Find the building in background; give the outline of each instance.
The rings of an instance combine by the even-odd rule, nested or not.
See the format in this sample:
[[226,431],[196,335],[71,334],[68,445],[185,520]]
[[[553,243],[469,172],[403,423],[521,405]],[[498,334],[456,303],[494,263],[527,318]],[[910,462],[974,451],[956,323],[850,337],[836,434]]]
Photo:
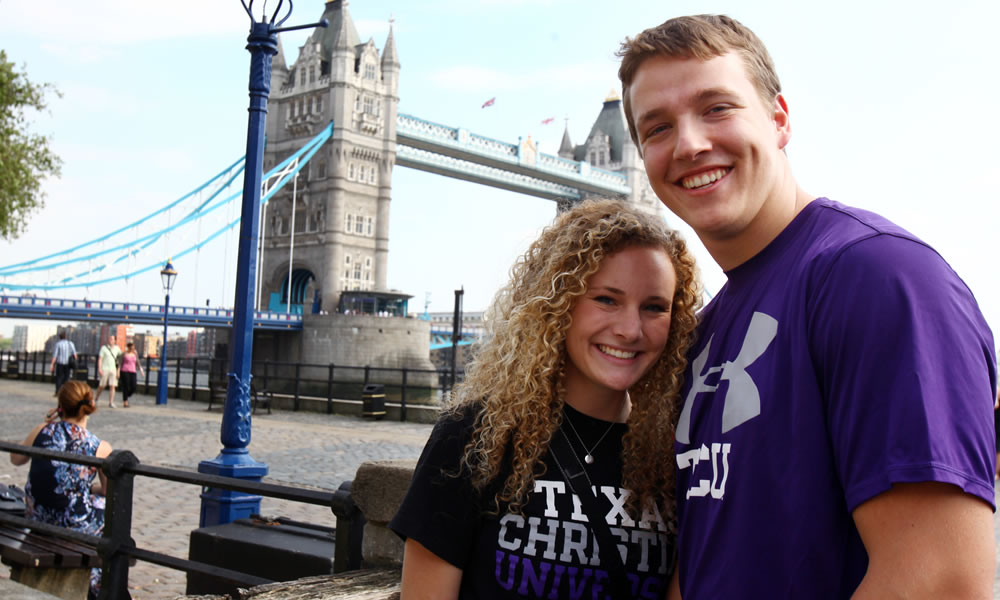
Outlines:
[[44,351],[46,347],[46,343],[51,336],[56,335],[57,329],[56,325],[33,324],[29,325],[15,325],[13,332],[12,351],[26,351],[31,352]]

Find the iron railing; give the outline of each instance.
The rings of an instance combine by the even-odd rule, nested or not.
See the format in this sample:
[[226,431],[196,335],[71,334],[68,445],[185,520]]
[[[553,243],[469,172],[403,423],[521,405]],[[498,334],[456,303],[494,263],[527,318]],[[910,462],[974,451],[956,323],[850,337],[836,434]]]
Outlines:
[[335,550],[333,572],[361,569],[361,544],[365,520],[350,495],[351,481],[346,481],[334,492],[315,490],[261,482],[254,482],[170,468],[142,464],[130,450],[116,450],[104,459],[79,454],[41,449],[0,441],[0,451],[100,468],[108,479],[103,536],[97,536],[0,512],[0,522],[41,532],[60,538],[95,547],[101,559],[102,577],[100,600],[113,600],[128,598],[128,577],[131,558],[182,571],[220,578],[252,586],[272,583],[271,580],[202,562],[179,558],[136,546],[131,536],[133,504],[133,482],[136,475],[181,483],[238,491],[313,505],[330,507],[336,518]]
[[[326,413],[333,413],[334,400],[361,401],[365,384],[374,383],[384,384],[387,403],[399,405],[401,421],[407,421],[407,403],[426,404],[439,400],[438,395],[447,394],[453,386],[450,369],[419,369],[269,361],[254,361],[252,370],[254,381],[261,390],[266,389],[275,395],[291,398],[293,411],[300,410],[303,399],[326,400]],[[168,358],[171,397],[180,398],[185,395],[192,400],[209,392],[214,385],[225,385],[228,362],[221,358],[195,357],[191,358]],[[50,355],[44,352],[0,351],[0,375],[39,381],[51,380],[49,373]],[[98,378],[97,355],[79,354],[73,378],[89,380],[95,386]],[[136,383],[144,394],[155,393],[156,381],[154,374],[158,367],[158,360],[146,357],[144,364],[144,379]],[[464,380],[464,371],[457,371],[457,382]]]

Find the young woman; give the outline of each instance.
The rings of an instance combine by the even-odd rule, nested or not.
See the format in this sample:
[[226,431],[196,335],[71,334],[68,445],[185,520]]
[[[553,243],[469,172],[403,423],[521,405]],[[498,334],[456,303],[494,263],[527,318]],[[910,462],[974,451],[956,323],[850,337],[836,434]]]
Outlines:
[[[29,456],[11,453],[9,458],[14,465],[22,465],[32,461],[26,486],[27,518],[100,536],[103,531],[106,481],[104,474],[94,467],[38,458],[31,460]],[[24,440],[22,445],[105,458],[112,452],[111,444],[101,440],[87,430],[88,417],[97,410],[92,390],[85,382],[68,380],[58,391],[59,408],[49,411],[44,422],[34,428]],[[100,568],[91,570],[90,597],[96,598],[100,583]]]
[[673,433],[678,411],[677,396],[701,296],[693,261],[682,239],[659,219],[615,200],[588,201],[558,216],[513,267],[510,283],[499,292],[486,322],[491,334],[468,369],[466,381],[455,389],[455,401],[438,422],[419,461],[410,490],[390,526],[405,539],[402,600],[429,598],[663,598],[674,561]]
[[137,371],[141,377],[143,374],[143,370],[133,342],[128,342],[122,357],[122,362],[120,370],[121,376],[120,387],[121,385],[124,407],[129,408],[129,399],[135,392],[137,388]]

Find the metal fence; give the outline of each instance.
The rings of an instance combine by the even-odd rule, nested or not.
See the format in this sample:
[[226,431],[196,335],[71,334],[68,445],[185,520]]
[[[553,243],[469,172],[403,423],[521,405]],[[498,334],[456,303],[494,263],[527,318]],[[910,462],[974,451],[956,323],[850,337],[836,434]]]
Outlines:
[[[328,414],[333,412],[334,400],[362,401],[365,384],[375,383],[384,385],[386,402],[399,405],[401,422],[407,419],[407,404],[438,404],[448,395],[454,384],[449,369],[418,369],[268,361],[255,361],[252,366],[252,376],[259,390],[266,390],[275,395],[290,398],[293,411],[300,411],[303,399],[326,400]],[[195,399],[201,395],[210,394],[213,388],[225,389],[228,365],[226,358],[168,358],[170,397]],[[49,378],[50,356],[44,352],[22,352],[0,351],[0,372],[7,376],[41,381]],[[94,386],[99,379],[97,355],[79,354],[74,379],[89,380]],[[144,378],[137,383],[144,394],[155,393],[159,359],[146,357],[144,364]],[[457,371],[456,382],[464,381],[464,371]]]
[[220,578],[252,586],[272,583],[271,580],[198,561],[184,559],[137,547],[131,536],[134,480],[136,475],[206,487],[226,489],[321,506],[329,506],[336,517],[335,552],[333,570],[339,572],[361,568],[361,544],[365,520],[350,495],[351,481],[345,481],[336,492],[321,491],[274,484],[243,481],[231,478],[142,464],[131,451],[117,449],[104,459],[72,453],[47,450],[0,441],[0,450],[41,458],[51,459],[100,468],[108,479],[103,536],[96,536],[0,512],[0,523],[32,529],[59,538],[96,547],[102,563],[102,582],[100,600],[128,598],[128,578],[131,558],[182,571]]

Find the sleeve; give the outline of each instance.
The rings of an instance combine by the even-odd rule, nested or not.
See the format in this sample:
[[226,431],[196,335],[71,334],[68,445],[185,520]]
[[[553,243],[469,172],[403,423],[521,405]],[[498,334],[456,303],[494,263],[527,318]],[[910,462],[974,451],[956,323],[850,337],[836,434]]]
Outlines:
[[815,288],[810,305],[810,348],[826,403],[829,438],[849,510],[897,484],[934,481],[952,484],[996,507],[993,483],[995,433],[991,414],[996,378],[993,337],[970,290],[935,251],[911,239],[883,234],[861,241],[844,250]]
[[412,538],[445,561],[463,570],[473,550],[479,532],[481,516],[479,496],[465,475],[455,476],[459,470],[459,462],[473,426],[472,416],[459,420],[445,416],[437,423],[419,459],[408,491],[398,511],[389,524],[390,528],[403,539]]

